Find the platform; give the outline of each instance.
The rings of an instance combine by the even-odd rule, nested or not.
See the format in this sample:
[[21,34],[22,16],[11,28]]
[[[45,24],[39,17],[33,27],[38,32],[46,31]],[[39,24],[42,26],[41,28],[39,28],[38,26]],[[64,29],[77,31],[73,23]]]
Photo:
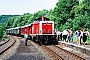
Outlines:
[[77,50],[83,53],[84,54],[88,55],[89,57],[90,55],[90,45],[79,45],[75,43],[71,42],[58,41],[59,43],[59,45],[72,48],[73,49]]

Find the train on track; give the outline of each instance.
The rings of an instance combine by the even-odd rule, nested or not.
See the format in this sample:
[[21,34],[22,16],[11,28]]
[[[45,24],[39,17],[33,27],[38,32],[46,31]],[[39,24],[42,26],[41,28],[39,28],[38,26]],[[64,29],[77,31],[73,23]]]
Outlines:
[[50,19],[45,17],[42,17],[35,19],[33,23],[23,26],[13,28],[7,29],[6,30],[7,35],[8,34],[19,35],[23,35],[23,37],[26,32],[27,32],[31,40],[32,40],[39,43],[48,44],[58,44],[57,37],[56,39],[56,34],[54,34],[54,22],[52,21],[50,21]]

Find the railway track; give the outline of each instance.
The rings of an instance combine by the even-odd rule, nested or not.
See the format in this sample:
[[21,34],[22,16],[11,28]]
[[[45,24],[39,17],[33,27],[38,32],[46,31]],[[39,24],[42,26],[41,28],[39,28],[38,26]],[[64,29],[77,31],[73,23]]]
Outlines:
[[54,45],[50,45],[48,46],[42,45],[42,47],[46,50],[52,55],[54,56],[56,60],[85,60],[85,59],[70,52],[66,50]]
[[[59,47],[54,45],[50,45],[44,46],[46,45],[41,45],[44,49],[48,51],[48,53],[50,53],[54,58],[55,56],[55,60],[85,60],[85,59],[70,52]],[[9,35],[9,39],[8,39],[4,42],[0,44],[0,55],[1,55],[8,49],[16,42],[16,39],[14,37],[10,36]]]
[[8,37],[10,38],[6,38],[8,39],[4,42],[0,44],[0,55],[1,55],[13,45],[16,41],[14,37],[10,36]]

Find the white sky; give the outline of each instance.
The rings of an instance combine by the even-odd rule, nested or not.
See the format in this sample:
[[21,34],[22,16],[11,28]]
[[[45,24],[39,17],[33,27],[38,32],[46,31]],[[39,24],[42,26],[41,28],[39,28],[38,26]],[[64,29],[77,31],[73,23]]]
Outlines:
[[0,0],[0,15],[6,14],[5,15],[9,14],[10,16],[10,14],[15,15],[19,14],[20,15],[24,14],[25,13],[29,13],[27,12],[32,13],[34,13],[40,10],[45,9],[49,9],[47,10],[53,9],[58,1],[59,0]]

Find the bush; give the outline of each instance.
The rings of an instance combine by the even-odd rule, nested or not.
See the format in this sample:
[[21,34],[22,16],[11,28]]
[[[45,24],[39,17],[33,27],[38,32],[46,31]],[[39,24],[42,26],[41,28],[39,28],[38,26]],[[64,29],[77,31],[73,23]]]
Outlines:
[[2,39],[4,42],[7,37],[5,36],[4,36],[3,35]]
[[89,44],[90,44],[90,37],[88,37],[86,42]]
[[3,29],[0,25],[0,38],[4,37],[3,36]]

